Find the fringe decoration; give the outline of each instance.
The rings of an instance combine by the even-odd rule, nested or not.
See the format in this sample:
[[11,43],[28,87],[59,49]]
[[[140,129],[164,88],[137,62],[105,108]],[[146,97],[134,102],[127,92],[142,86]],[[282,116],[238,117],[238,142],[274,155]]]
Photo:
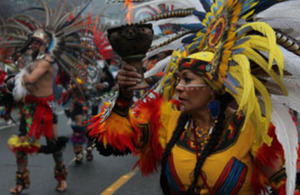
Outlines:
[[13,90],[13,96],[16,101],[19,101],[25,97],[28,92],[23,83],[23,76],[26,74],[28,74],[28,72],[26,68],[22,69],[15,77],[15,86]]
[[13,135],[8,141],[8,146],[12,152],[16,153],[19,152],[24,152],[26,154],[31,154],[39,152],[40,144],[38,140],[32,141],[34,142],[29,142],[29,140],[27,139],[23,142],[20,141],[19,136],[15,135]]

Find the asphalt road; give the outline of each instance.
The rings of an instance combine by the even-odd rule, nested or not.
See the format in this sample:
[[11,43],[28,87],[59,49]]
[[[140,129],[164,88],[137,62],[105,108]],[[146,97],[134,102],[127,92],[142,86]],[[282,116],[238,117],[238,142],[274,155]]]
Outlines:
[[[56,181],[54,178],[54,162],[51,155],[44,155],[42,154],[29,156],[29,166],[31,182],[31,187],[23,192],[24,195],[107,195],[111,194],[122,195],[162,195],[159,185],[159,173],[154,174],[146,177],[141,176],[139,170],[131,171],[137,159],[131,155],[123,157],[105,157],[98,154],[96,150],[93,151],[94,159],[92,162],[88,162],[84,161],[82,165],[79,166],[74,164],[74,157],[71,143],[68,144],[64,152],[64,160],[68,167],[68,187],[67,191],[63,193],[59,193],[55,191]],[[16,164],[14,156],[7,146],[7,141],[10,136],[18,133],[16,125],[7,127],[1,119],[0,124],[0,195],[8,195],[11,187],[15,185],[15,178]],[[63,135],[70,136],[72,132],[64,115],[60,113],[59,118],[59,135]],[[42,138],[41,143],[46,142]]]

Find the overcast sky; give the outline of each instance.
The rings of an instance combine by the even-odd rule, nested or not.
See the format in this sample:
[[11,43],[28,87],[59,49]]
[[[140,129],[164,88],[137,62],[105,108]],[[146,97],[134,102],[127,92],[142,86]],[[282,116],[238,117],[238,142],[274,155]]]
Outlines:
[[[117,3],[104,3],[107,1],[103,0],[93,0],[91,4],[87,10],[88,11],[92,12],[93,14],[97,14],[104,10],[104,14],[106,18],[107,17],[123,20],[124,13],[123,4]],[[39,6],[39,1],[37,0],[0,0],[0,16],[9,16],[9,14],[15,13],[22,9],[27,8],[33,6]],[[68,1],[73,3],[71,4],[78,4],[78,3],[86,1],[87,0],[70,0]],[[56,4],[57,0],[46,0],[47,2],[52,4]]]
[[124,9],[123,8],[123,4],[119,3],[105,3],[105,1],[103,0],[93,0],[88,10],[89,11],[90,11],[94,14],[98,14],[102,12],[104,12],[104,16],[110,18],[114,19],[123,20],[125,13]]

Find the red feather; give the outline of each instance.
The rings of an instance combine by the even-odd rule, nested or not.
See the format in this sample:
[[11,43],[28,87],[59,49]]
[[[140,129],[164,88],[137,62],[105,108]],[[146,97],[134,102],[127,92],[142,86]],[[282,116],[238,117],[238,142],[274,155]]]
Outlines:
[[[163,98],[157,94],[152,93],[156,96],[153,98],[148,97],[145,101],[139,101],[137,104],[137,109],[134,110],[135,115],[138,116],[142,113],[146,113],[150,116],[147,122],[149,125],[150,135],[149,140],[145,149],[140,152],[142,153],[139,153],[139,160],[136,165],[138,165],[143,175],[147,175],[157,170],[158,165],[160,164],[163,153],[164,150],[159,141],[159,131],[161,127],[163,127],[160,119],[161,117],[161,107],[163,103]],[[137,124],[134,128],[138,128]]]
[[100,114],[94,117],[90,120],[89,119],[90,124],[87,129],[88,135],[91,137],[97,138],[97,141],[104,144],[104,146],[109,145],[118,150],[122,152],[124,152],[128,149],[133,153],[135,153],[135,145],[134,140],[137,140],[137,135],[138,135],[131,126],[129,121],[124,117],[122,117],[114,113],[112,113],[110,117],[101,123],[100,123],[102,120],[105,114],[107,107],[104,106],[101,111]]
[[[275,134],[275,126],[272,124],[270,124],[268,135],[273,139],[272,142],[271,146],[267,146],[266,144],[263,144],[258,150],[254,160],[255,164],[255,167],[253,172],[252,179],[251,183],[254,190],[255,190],[255,194],[259,194],[261,190],[265,192],[266,188],[264,187],[266,181],[267,183],[267,178],[263,183],[262,179],[258,179],[264,177],[263,173],[259,170],[263,167],[274,167],[273,162],[281,156],[283,157],[284,156],[283,149]],[[284,187],[285,189],[285,185],[283,185]]]
[[94,31],[94,42],[98,50],[98,52],[102,58],[106,60],[109,59],[113,58],[114,54],[111,46],[107,39],[106,35],[101,31]]

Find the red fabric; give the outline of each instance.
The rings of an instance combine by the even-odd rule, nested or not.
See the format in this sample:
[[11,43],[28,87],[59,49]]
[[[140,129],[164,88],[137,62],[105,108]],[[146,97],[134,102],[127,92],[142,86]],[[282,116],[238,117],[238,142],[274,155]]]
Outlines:
[[41,135],[43,135],[49,138],[52,138],[53,126],[53,114],[52,110],[49,105],[48,102],[54,100],[54,96],[52,95],[48,97],[37,97],[29,95],[28,94],[25,98],[25,103],[34,104],[36,104],[36,106],[34,114],[32,123],[29,130],[29,136],[33,136],[39,139]]

